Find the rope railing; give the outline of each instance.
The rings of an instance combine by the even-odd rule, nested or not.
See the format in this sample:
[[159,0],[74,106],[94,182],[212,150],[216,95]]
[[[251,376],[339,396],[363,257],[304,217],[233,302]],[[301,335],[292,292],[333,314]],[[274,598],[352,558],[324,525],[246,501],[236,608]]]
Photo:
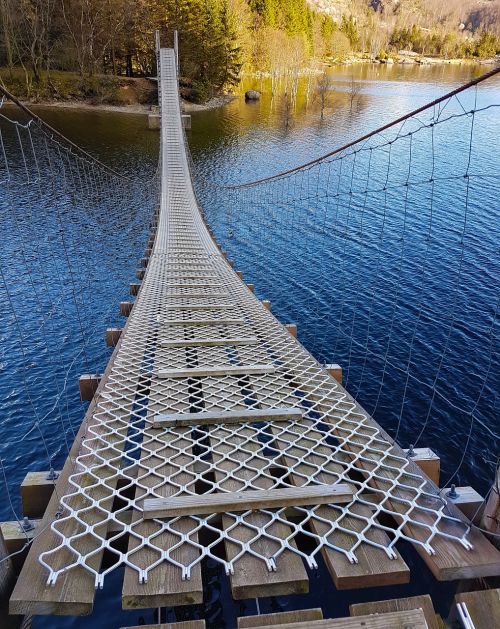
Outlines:
[[[130,176],[101,161],[46,122],[0,85],[0,219],[2,223],[3,245],[0,255],[0,315],[3,322],[0,387],[2,394],[2,443],[0,447],[1,483],[7,497],[2,506],[2,520],[17,520],[23,527],[19,494],[19,485],[27,471],[60,469],[69,452],[82,418],[82,406],[79,401],[78,378],[83,373],[99,373],[110,355],[103,338],[105,325],[121,326],[118,310],[119,297],[127,295],[129,282],[146,243],[150,218],[158,203],[159,171],[149,173],[146,166],[138,173]],[[26,544],[31,543],[32,533],[26,532]],[[89,140],[95,132],[89,124]],[[3,107],[12,102],[12,108]]]
[[[486,492],[495,473],[499,442],[495,419],[498,410],[494,384],[500,376],[498,360],[498,304],[500,295],[498,258],[500,165],[491,134],[498,124],[498,91],[482,88],[496,80],[500,70],[496,68],[429,103],[315,159],[280,173],[239,184],[221,186],[208,177],[196,177],[198,198],[203,199],[205,215],[221,245],[262,296],[271,300],[277,318],[298,323],[300,340],[321,362],[342,364],[346,389],[405,447],[434,445],[441,456],[446,488],[452,483],[470,484]],[[475,457],[482,457],[481,469],[475,464]]]

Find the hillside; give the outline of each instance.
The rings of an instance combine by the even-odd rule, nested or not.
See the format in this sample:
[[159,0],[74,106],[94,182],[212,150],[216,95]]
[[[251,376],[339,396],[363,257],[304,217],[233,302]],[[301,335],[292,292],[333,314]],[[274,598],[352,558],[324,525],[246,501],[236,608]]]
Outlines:
[[363,22],[367,22],[367,18],[373,12],[386,27],[393,27],[397,23],[401,26],[410,26],[415,24],[426,29],[445,28],[458,33],[464,31],[474,33],[479,30],[490,31],[500,34],[500,0],[345,0],[307,0],[309,6],[315,11],[329,16],[336,21],[340,21],[345,14],[351,14]]
[[[17,92],[28,98],[65,99],[65,94],[75,93],[89,100],[107,98],[126,98],[121,89],[116,97],[114,86],[103,85],[102,76],[151,76],[156,70],[154,43],[155,30],[159,30],[165,45],[173,41],[173,31],[178,30],[180,37],[180,59],[186,96],[201,101],[208,99],[216,92],[237,85],[243,71],[265,71],[276,79],[286,73],[295,73],[313,61],[341,62],[361,53],[383,61],[403,50],[426,56],[480,58],[491,57],[500,51],[500,0],[160,0],[63,0],[56,2],[41,0],[0,0],[0,68],[0,79],[8,85],[16,85]],[[61,72],[76,75],[75,84],[61,88]]]

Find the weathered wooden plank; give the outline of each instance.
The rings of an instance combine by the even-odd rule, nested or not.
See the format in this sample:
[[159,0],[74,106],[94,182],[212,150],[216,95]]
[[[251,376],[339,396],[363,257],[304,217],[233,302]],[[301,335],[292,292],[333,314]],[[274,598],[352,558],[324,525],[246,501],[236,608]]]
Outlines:
[[299,506],[326,504],[343,504],[352,501],[353,493],[346,484],[337,484],[335,485],[321,485],[265,490],[248,490],[240,492],[231,492],[179,497],[163,499],[153,498],[144,500],[143,519],[178,517],[185,515],[200,515],[205,514]]
[[[74,462],[82,448],[82,441],[89,428],[98,435],[105,410],[113,409],[116,421],[108,422],[108,429],[115,431],[110,441],[115,449],[108,452],[101,451],[101,459],[115,459],[119,449],[123,447],[124,439],[127,428],[123,421],[128,415],[127,410],[118,411],[122,387],[117,387],[113,400],[104,402],[99,398],[112,370],[114,378],[121,379],[128,386],[127,397],[139,385],[139,381],[128,382],[126,373],[115,366],[115,359],[119,352],[133,317],[128,320],[101,380],[97,391],[88,409],[60,475],[56,483],[56,489],[51,498],[40,525],[40,533],[31,546],[29,553],[10,599],[9,609],[11,614],[24,614],[85,615],[91,613],[95,594],[95,580],[91,573],[79,566],[59,576],[54,585],[47,585],[48,573],[38,560],[40,554],[59,545],[61,539],[50,530],[50,525],[59,509],[60,496],[73,492],[74,488],[68,481],[69,476],[74,473]],[[114,467],[102,465],[99,472],[101,478],[106,478],[107,491],[104,496],[102,489],[94,491],[94,497],[102,499],[102,507],[111,508],[112,494],[117,479]],[[96,571],[100,567],[103,551],[93,554],[89,563]],[[91,552],[99,545],[87,535],[83,541],[86,551]],[[64,527],[63,534],[69,537],[76,532],[76,524],[70,523]],[[87,522],[99,521],[103,518],[91,512],[83,517]],[[136,349],[139,357],[148,340],[145,336]],[[98,399],[100,403],[101,418],[98,422],[94,415]],[[55,568],[66,565],[65,557],[61,557],[55,564]],[[100,534],[105,535],[107,524],[106,521],[100,529]]]
[[250,629],[256,627],[266,627],[278,625],[285,625],[290,623],[303,622],[309,622],[323,619],[323,614],[321,608],[312,608],[314,609],[296,610],[251,616],[239,617],[237,620],[237,629]]
[[188,621],[183,621],[171,623],[164,623],[152,625],[145,625],[130,627],[123,627],[120,629],[205,629],[206,625],[205,620],[192,620]]
[[301,418],[303,414],[302,408],[293,407],[291,408],[280,408],[266,409],[246,408],[236,411],[212,411],[169,414],[161,414],[157,415],[152,419],[155,426],[163,425],[166,426],[200,425],[229,424],[250,422],[273,421],[284,421],[295,420]]
[[[257,472],[265,469],[268,465],[265,459],[256,455],[262,448],[256,441],[249,441],[248,437],[256,434],[256,429],[250,425],[246,426],[230,439],[221,427],[210,428],[209,440],[213,461],[216,465],[215,478],[222,491],[242,491],[251,481],[251,486],[267,490],[273,486],[273,480]],[[230,576],[231,591],[234,599],[274,595],[283,595],[307,592],[309,587],[307,574],[302,559],[290,550],[286,550],[275,559],[276,571],[270,572],[264,562],[247,552],[235,563],[235,573]],[[217,408],[221,403],[230,405],[229,408],[240,411],[248,408],[247,393],[242,386],[232,386],[230,394],[225,395],[225,401],[221,402],[219,391],[220,384],[216,378],[205,378],[201,384],[205,407]],[[252,525],[258,527],[269,526],[269,530],[276,538],[286,539],[291,533],[290,527],[280,521],[269,525],[270,516],[257,510],[246,516],[245,520]],[[231,537],[234,541],[226,540],[224,545],[228,560],[233,560],[242,548],[237,542],[246,543],[251,541],[256,534],[242,523],[231,529]],[[252,542],[252,546],[262,557],[271,558],[276,551],[276,544],[263,537]],[[222,524],[225,529],[235,524],[233,517],[223,515]],[[198,353],[198,360],[205,361],[210,350],[200,349]]]
[[[352,564],[344,553],[325,547],[321,551],[323,558],[337,589],[361,588],[408,583],[410,578],[409,568],[396,550],[394,560],[382,549],[389,546],[390,541],[385,532],[379,529],[373,529],[368,538],[380,546],[378,547],[365,542],[358,546],[355,551],[357,562]],[[334,482],[345,470],[344,466],[331,458],[331,447],[324,443],[324,435],[315,429],[312,422],[305,419],[300,427],[294,425],[292,433],[273,430],[277,437],[277,446],[281,449],[286,449],[289,456],[283,455],[285,465],[294,469],[289,478],[297,485],[301,486],[308,481],[308,476],[315,470],[315,466],[322,466],[323,471],[316,476],[317,482]],[[321,507],[316,511],[319,517],[333,524],[342,517],[342,529],[335,529],[329,533],[329,525],[314,518],[310,524],[313,531],[320,535],[327,534],[330,541],[334,546],[347,551],[351,549],[357,533],[361,532],[366,525],[366,519],[373,515],[367,505],[357,504],[350,508],[351,515],[344,515],[341,511],[328,507]],[[307,462],[297,466],[293,456],[301,456],[304,447],[310,446],[311,440],[316,440],[319,445],[315,449],[307,458]],[[291,448],[286,442],[295,444]],[[351,484],[351,490],[355,491],[355,486]]]
[[206,311],[213,310],[213,311],[230,309],[235,307],[236,303],[218,304],[205,303],[199,304],[194,303],[192,304],[182,303],[176,304],[172,303],[164,306],[163,310],[170,311]]
[[464,603],[476,629],[492,629],[496,627],[500,627],[500,588],[487,590],[460,593],[455,596],[455,604]]
[[[356,617],[350,617],[334,619],[327,619],[314,621],[298,622],[275,625],[275,629],[429,629],[423,613],[421,609],[398,612],[393,612],[385,614],[378,614]],[[258,626],[254,629],[262,629],[262,626]]]
[[165,326],[198,326],[221,325],[234,325],[245,324],[245,319],[236,317],[216,319],[176,319],[172,320],[164,319],[159,317],[159,322]]
[[[166,498],[178,492],[179,486],[192,479],[191,471],[194,467],[195,456],[190,452],[189,428],[178,428],[175,433],[152,427],[144,431],[144,445],[139,463],[140,484],[136,488],[136,500],[140,500],[149,494],[146,488],[155,488],[156,493]],[[203,599],[203,592],[200,563],[192,569],[190,579],[184,579],[180,568],[165,560],[148,573],[147,583],[140,583],[138,571],[126,566],[122,594],[122,606],[128,609],[201,603]],[[152,521],[143,521],[142,512],[134,510],[132,520],[136,525],[133,529],[144,538],[160,533],[162,526]],[[161,402],[164,397],[164,384],[154,377],[151,386],[148,408],[148,413],[153,414],[163,407]],[[134,564],[144,569],[151,565],[158,557],[158,552],[144,547],[131,556]],[[174,558],[185,565],[194,561],[199,557],[199,552],[194,546],[186,544],[175,551]],[[179,541],[179,537],[168,531],[163,531],[155,538],[154,545],[160,548],[171,548]],[[188,534],[197,526],[189,517],[178,521],[175,527],[180,534]],[[173,398],[171,402],[172,410],[186,408],[187,402]],[[140,540],[134,536],[129,537],[129,552],[140,546]],[[186,449],[182,454],[170,444],[180,436],[185,438],[176,442],[177,446],[181,445]],[[168,478],[176,473],[176,485],[168,482]],[[179,465],[184,466],[184,471],[179,473]],[[176,465],[170,462],[175,457]],[[193,539],[197,541],[197,535],[193,535]],[[160,484],[162,477],[166,482]]]
[[159,369],[157,373],[158,377],[163,378],[179,378],[213,376],[223,376],[271,373],[276,371],[276,366],[272,364],[236,365],[229,364],[224,366],[208,367],[200,367],[180,369]]
[[365,603],[351,604],[349,608],[351,616],[357,617],[360,616],[367,616],[373,614],[384,614],[391,612],[407,611],[417,609],[422,610],[429,629],[440,629],[432,602],[431,597],[427,594],[418,596],[378,601]]
[[257,343],[258,339],[255,337],[237,337],[233,338],[229,337],[224,337],[220,338],[208,338],[204,339],[202,338],[180,339],[168,340],[162,339],[159,344],[163,347],[173,348],[188,347],[199,347],[222,346],[253,345]]
[[[357,516],[369,519],[372,515],[370,508],[362,504],[356,504],[350,508],[352,515],[344,514],[337,509],[325,506],[318,507],[316,511],[322,519],[333,524],[342,516],[342,529],[330,529],[329,525],[313,518],[310,524],[313,531],[321,535],[328,534],[328,539],[339,551],[327,548],[321,550],[322,556],[335,584],[338,589],[358,588],[407,583],[410,578],[409,568],[396,550],[394,559],[390,558],[382,548],[389,546],[390,540],[384,531],[378,529],[372,531],[369,537],[378,547],[363,541],[356,549],[357,563],[351,563],[347,557],[340,549],[349,550],[354,543],[356,534],[362,531],[366,523]],[[311,477],[320,466],[324,471],[316,476],[317,481],[326,484],[337,482],[345,472],[345,466],[333,458],[331,446],[324,441],[324,434],[315,429],[313,421],[304,417],[299,423],[294,423],[290,430],[286,425],[271,426],[271,431],[275,436],[275,447],[289,454],[283,456],[283,465],[293,471],[288,479],[298,487],[310,482]],[[284,380],[277,385],[275,376],[260,376],[259,387],[268,382],[267,390],[278,390],[276,404],[281,399],[296,403],[298,399],[296,389]],[[293,457],[301,458],[308,449],[315,443],[314,451],[307,458],[307,462],[297,465],[297,460]],[[353,483],[351,489],[356,490]]]
[[[331,407],[324,406],[324,401],[335,392],[325,383],[321,388],[310,383],[304,383],[300,385],[307,394],[308,399],[315,402],[315,409],[326,413],[325,420],[334,426],[333,431],[343,441],[349,434],[349,441],[344,444],[345,451],[354,461],[354,466],[362,473],[380,462],[382,456],[387,455],[395,469],[391,470],[389,466],[383,469],[389,483],[398,477],[397,465],[401,465],[396,458],[405,459],[409,473],[418,477],[428,482],[428,488],[431,493],[438,494],[439,490],[416,464],[406,458],[404,452],[384,430],[369,416],[341,386],[337,384],[345,398],[345,404],[352,408],[351,421],[359,417],[367,431],[377,431],[380,437],[377,441],[377,451],[366,452],[365,457],[373,458],[373,462],[369,465],[358,457],[359,448],[365,446],[366,440],[363,434],[353,434],[350,426],[343,427],[341,409],[333,413]],[[416,550],[438,580],[453,580],[497,575],[500,571],[500,552],[477,529],[471,528],[468,538],[474,549],[470,551],[458,542],[438,535],[434,536],[432,542],[434,554],[429,554],[425,548],[419,544],[413,544]],[[427,535],[425,528],[407,523],[404,528],[411,538],[421,541],[425,540]],[[448,514],[465,524],[467,520],[457,507],[448,501],[447,506]],[[463,526],[447,524],[446,532],[450,534],[463,534]],[[391,507],[395,514],[404,512],[404,506],[395,500],[385,504]],[[431,524],[434,520],[423,513],[418,517],[422,524]],[[378,489],[383,488],[383,482],[372,479],[370,485]],[[295,374],[299,382],[301,374],[293,365],[290,370],[290,376]],[[395,495],[399,498],[405,498],[405,491],[402,487]]]

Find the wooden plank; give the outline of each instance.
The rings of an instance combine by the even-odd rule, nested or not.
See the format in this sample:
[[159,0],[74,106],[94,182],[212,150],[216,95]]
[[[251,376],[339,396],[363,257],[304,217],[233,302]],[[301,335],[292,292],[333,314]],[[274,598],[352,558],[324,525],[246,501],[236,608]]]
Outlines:
[[[255,597],[284,595],[307,592],[309,587],[307,574],[301,558],[290,550],[285,550],[276,560],[276,571],[270,572],[263,561],[247,553],[236,562],[234,572],[230,577],[232,595],[235,600]],[[236,492],[250,480],[253,486],[260,486],[264,490],[272,486],[272,480],[263,476],[256,478],[256,471],[266,466],[265,460],[253,456],[258,447],[254,442],[248,442],[246,438],[257,430],[248,425],[231,439],[218,428],[211,429],[210,434],[213,460],[217,465],[215,473],[216,479],[222,489]],[[290,527],[281,522],[276,522],[269,526],[270,516],[257,510],[246,516],[245,521],[251,525],[260,528],[267,526],[270,533],[277,538],[285,539],[291,534]],[[237,542],[246,543],[253,539],[256,532],[241,524],[232,529],[231,538],[236,541],[226,540],[225,547],[228,559],[232,559],[240,552],[241,547]],[[252,548],[263,557],[270,558],[276,551],[276,544],[264,537],[252,542]],[[223,516],[223,528],[234,525],[234,519],[228,516]],[[232,461],[225,457],[230,452]],[[245,443],[245,447],[240,449],[239,444]]]
[[[352,434],[352,426],[343,426],[341,409],[339,417],[329,406],[323,406],[323,401],[334,393],[325,382],[322,386],[310,382],[301,384],[310,401],[315,401],[315,410],[326,412],[325,421],[333,425],[333,431],[343,442],[349,434],[349,441],[345,443],[344,450],[352,457],[354,466],[362,473],[379,463],[383,454],[388,454],[391,467],[401,465],[395,457],[405,459],[406,469],[408,473],[418,477],[414,482],[420,486],[422,478],[428,482],[428,491],[437,495],[439,490],[411,459],[407,459],[402,449],[357,403],[345,389],[340,389],[345,397],[344,403],[351,407],[351,422],[359,416],[366,430],[378,432],[377,451],[366,452],[362,461],[357,452],[366,445],[366,439],[363,434]],[[473,547],[471,551],[458,542],[438,535],[434,536],[432,543],[434,554],[429,554],[426,549],[419,544],[414,544],[415,549],[438,580],[452,580],[491,576],[495,576],[500,573],[500,553],[477,529],[472,528],[467,537]],[[421,541],[426,540],[427,534],[424,527],[406,522],[403,530],[412,538]],[[447,500],[448,515],[467,525],[468,521],[458,508]],[[446,534],[463,534],[464,526],[441,520],[440,526],[446,526]],[[383,469],[387,482],[391,482],[397,478],[399,471],[388,466]],[[405,512],[404,506],[396,500],[386,503],[396,514]],[[435,520],[421,511],[418,520],[423,524],[430,524]],[[373,478],[369,484],[378,489],[385,487],[384,482]],[[397,498],[406,498],[408,490],[402,488],[392,494]],[[371,458],[374,462],[368,463],[366,458]],[[297,372],[297,381],[301,374]]]
[[202,304],[183,304],[185,303],[175,304],[171,303],[164,306],[162,310],[173,311],[181,311],[185,310],[190,311],[200,311],[211,310],[215,311],[220,310],[224,310],[237,307],[235,303],[219,304],[212,304],[208,303]]
[[455,597],[455,604],[464,603],[473,622],[475,629],[492,629],[495,627],[500,627],[500,589],[492,589],[488,590],[459,593]]
[[153,419],[153,425],[174,425],[179,426],[194,425],[212,425],[221,423],[230,424],[248,422],[275,421],[284,421],[295,420],[301,418],[303,414],[303,410],[296,407],[290,408],[256,409],[245,408],[237,411],[216,411],[189,413],[165,414],[156,415]]
[[323,614],[321,608],[312,608],[314,609],[296,610],[251,616],[239,617],[237,620],[237,629],[250,629],[256,627],[266,627],[296,622],[309,622],[323,619]]
[[[385,532],[379,529],[373,529],[369,536],[370,540],[377,543],[380,548],[363,541],[355,550],[357,563],[351,563],[343,552],[323,547],[321,553],[337,589],[362,588],[407,583],[410,579],[410,570],[396,549],[395,558],[391,559],[381,547],[387,547],[390,541]],[[282,457],[284,465],[295,472],[290,474],[289,478],[297,487],[309,482],[310,477],[320,466],[323,470],[317,477],[317,481],[327,484],[337,482],[345,470],[345,466],[332,457],[332,448],[325,440],[325,435],[315,429],[313,421],[304,417],[300,423],[294,423],[291,431],[285,426],[271,427],[271,431],[275,436],[275,447],[289,454]],[[330,526],[317,520],[313,519],[310,524],[314,533],[321,535],[328,534],[329,542],[340,549],[349,550],[355,541],[355,536],[364,529],[365,523],[357,515],[367,519],[373,515],[367,505],[357,504],[350,508],[352,515],[346,514],[342,519],[342,530],[336,529],[330,532]],[[322,519],[333,524],[343,515],[339,510],[325,506],[319,506],[316,511]],[[287,401],[297,401],[296,389],[290,387],[289,382],[279,382],[279,396],[286,396]],[[298,465],[294,457],[301,458],[305,449],[310,449],[312,441],[316,444],[307,461]],[[274,377],[268,376],[269,388],[276,385]],[[259,386],[265,381],[264,377],[259,377]],[[355,484],[350,489],[355,490]]]
[[163,319],[159,317],[158,320],[162,325],[169,326],[176,326],[180,325],[187,326],[194,326],[201,325],[199,326],[218,325],[233,325],[244,324],[245,320],[241,318],[210,319],[181,319],[173,320]]
[[[358,546],[355,551],[357,563],[351,563],[344,553],[325,547],[320,551],[337,589],[361,588],[409,583],[410,573],[409,568],[396,550],[392,560],[383,549],[371,545],[366,542]],[[344,466],[333,460],[331,447],[324,443],[324,435],[314,429],[312,422],[305,421],[303,426],[294,425],[292,433],[284,432],[277,439],[277,444],[280,449],[287,449],[290,456],[284,456],[284,464],[290,468],[295,465],[295,472],[290,475],[291,480],[298,486],[303,485],[315,466],[320,466],[325,470],[316,476],[319,482],[332,482],[345,471]],[[357,504],[350,508],[351,515],[345,515],[338,510],[327,507],[320,507],[317,511],[319,517],[333,524],[342,516],[342,530],[334,530],[329,533],[329,526],[314,518],[310,524],[313,531],[320,535],[328,534],[328,538],[333,545],[341,549],[350,550],[355,540],[355,536],[365,528],[366,522],[354,516],[358,515],[365,519],[373,516],[367,505]],[[301,456],[304,447],[308,447],[311,440],[317,440],[318,445],[305,462],[297,467],[292,455]],[[379,529],[373,529],[368,538],[383,547],[388,547],[390,542],[386,533]],[[290,441],[295,445],[291,448],[281,440]],[[351,490],[355,491],[356,487],[352,485]]]
[[407,611],[417,609],[422,610],[429,629],[440,629],[432,602],[431,597],[427,594],[425,595],[363,603],[351,604],[349,608],[351,616],[355,617],[360,616],[365,616],[373,614],[384,614],[390,612]]
[[[142,449],[139,469],[151,470],[151,474],[141,473],[140,483],[136,488],[136,501],[148,495],[147,488],[155,488],[155,492],[166,499],[179,491],[179,486],[191,480],[196,458],[190,450],[190,428],[178,428],[175,433],[151,426],[144,431],[144,443],[148,445]],[[149,573],[146,583],[140,583],[137,571],[126,566],[122,594],[122,606],[128,609],[170,606],[199,603],[203,601],[203,589],[201,575],[201,567],[199,563],[192,569],[190,579],[184,579],[180,568],[164,560]],[[151,416],[165,408],[164,383],[157,378],[152,378],[147,412]],[[151,521],[143,521],[142,512],[135,509],[133,513],[134,530],[144,538],[158,533],[163,528],[158,523]],[[185,544],[175,551],[174,558],[185,566],[199,558],[199,551],[193,545]],[[158,553],[152,549],[142,548],[132,556],[133,563],[147,569],[158,557]],[[179,542],[179,537],[168,531],[162,531],[154,540],[155,547],[168,549]],[[196,525],[193,520],[187,518],[179,520],[175,527],[179,533],[188,535]],[[169,401],[171,410],[179,411],[188,409],[188,400],[177,400],[173,397]],[[140,546],[140,540],[134,536],[129,537],[129,552]],[[169,444],[175,440],[185,448],[183,454]],[[175,481],[176,485],[167,481],[172,474],[176,474]],[[155,360],[163,358],[159,352]],[[175,457],[176,465],[169,462]],[[167,480],[159,486],[161,478]],[[184,470],[179,472],[179,465],[183,466]],[[192,538],[197,541],[197,533]],[[185,437],[179,441],[179,437]]]
[[130,627],[123,627],[120,629],[205,629],[206,625],[205,620],[191,620],[187,621],[183,621],[171,623],[165,623],[150,625],[145,625]]
[[[351,617],[291,623],[275,625],[275,629],[429,629],[422,610],[409,610],[411,611],[394,612],[383,614],[378,614],[356,617]],[[254,629],[262,629],[262,626],[258,626]]]
[[175,348],[186,347],[200,347],[207,346],[205,347],[218,346],[253,345],[259,342],[256,337],[221,338],[180,339],[168,340],[162,339],[160,342],[161,347]]
[[[189,292],[177,292],[173,293],[168,293],[169,298],[185,299],[194,299],[213,298],[211,299],[220,298],[226,298],[230,296],[230,294],[226,292],[216,292],[212,293],[208,292],[197,292],[193,293]],[[190,286],[182,285],[181,288],[193,288]],[[204,288],[210,287],[205,285]]]
[[270,373],[276,371],[276,366],[272,364],[252,365],[231,365],[226,366],[208,367],[202,367],[179,369],[159,369],[157,373],[158,377],[163,378],[184,378],[189,377],[220,376],[225,376]]
[[177,517],[185,515],[197,515],[262,509],[325,504],[338,504],[349,503],[353,497],[352,492],[346,484],[338,484],[334,485],[311,485],[303,487],[284,488],[267,490],[248,490],[240,492],[216,493],[192,496],[179,497],[164,499],[152,498],[144,500],[144,508],[143,515],[144,519]]
[[[48,572],[38,561],[40,554],[59,545],[60,537],[51,531],[49,524],[55,520],[55,516],[59,509],[60,496],[74,492],[74,488],[68,481],[70,475],[74,473],[74,462],[81,450],[83,437],[91,430],[96,434],[101,433],[105,410],[112,409],[117,421],[108,422],[107,430],[114,430],[113,437],[110,441],[114,446],[107,452],[101,450],[101,455],[104,464],[107,458],[115,459],[119,449],[123,447],[124,439],[127,429],[124,419],[130,413],[123,407],[118,413],[119,401],[122,395],[128,397],[139,382],[127,380],[127,372],[116,366],[115,361],[133,317],[127,321],[125,328],[108,364],[95,396],[91,402],[56,484],[56,491],[53,493],[40,525],[40,533],[33,542],[10,599],[9,608],[11,614],[24,614],[85,615],[91,613],[95,594],[95,580],[92,574],[80,566],[61,574],[54,585],[47,585]],[[103,508],[111,508],[112,494],[116,481],[116,471],[113,467],[102,464],[99,471],[100,476],[106,479],[109,495],[96,490],[93,494],[94,498],[101,499]],[[100,397],[111,370],[116,381],[122,379],[127,391],[122,391],[122,386],[118,387],[112,400],[103,401]],[[94,569],[99,570],[103,554],[102,550],[94,554],[89,563]],[[76,531],[76,525],[70,521],[63,529],[63,534],[69,537]],[[99,545],[87,536],[85,540],[86,550],[90,552]],[[81,518],[88,522],[100,521],[102,517],[89,513]],[[137,347],[138,357],[149,339],[145,336]],[[98,399],[100,403],[100,417],[97,421],[94,415]],[[98,533],[104,536],[108,525],[105,521]],[[60,565],[65,565],[67,557],[54,563],[56,569]]]
[[[257,433],[257,429],[248,423],[234,435],[228,438],[227,431],[219,427],[210,428],[209,436],[212,459],[215,464],[215,478],[221,490],[234,492],[243,490],[250,481],[253,487],[265,490],[272,488],[273,480],[257,472],[266,468],[268,464],[264,457],[256,456],[261,449],[257,440],[253,441],[247,438]],[[284,595],[307,592],[309,587],[308,577],[302,559],[291,550],[286,549],[275,560],[276,570],[270,572],[263,561],[248,553],[239,558],[234,567],[234,574],[230,575],[231,592],[235,600],[261,596]],[[240,383],[225,390],[224,401],[220,398],[220,382],[215,378],[206,378],[201,381],[204,406],[219,410],[221,404],[226,408],[239,411],[248,409],[248,393]],[[224,545],[227,559],[232,560],[240,553],[241,547],[239,543],[249,543],[255,536],[255,532],[243,524],[236,525],[232,516],[222,516],[222,524],[224,528],[233,527],[231,531],[232,540],[225,540]],[[244,521],[256,527],[268,526],[271,534],[278,539],[285,539],[291,535],[291,528],[281,521],[270,524],[270,515],[257,511],[246,516]],[[277,545],[264,537],[252,541],[252,548],[262,556],[268,559],[276,553]],[[198,361],[206,361],[211,351],[202,347],[198,351]]]

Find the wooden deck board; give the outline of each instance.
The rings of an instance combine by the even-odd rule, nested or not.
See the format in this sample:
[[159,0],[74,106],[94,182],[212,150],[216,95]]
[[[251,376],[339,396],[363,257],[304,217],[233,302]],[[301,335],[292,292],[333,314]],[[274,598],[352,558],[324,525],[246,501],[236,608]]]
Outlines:
[[[270,572],[263,561],[247,553],[235,564],[235,574],[230,577],[231,587],[233,598],[240,599],[274,595],[285,595],[295,593],[303,593],[308,591],[308,576],[301,558],[292,552],[285,550],[276,561],[277,571]],[[227,439],[227,433],[218,427],[209,430],[212,458],[217,465],[216,480],[223,489],[234,492],[242,489],[248,481],[263,489],[268,489],[272,484],[271,480],[263,476],[254,479],[256,472],[244,466],[234,471],[235,464],[226,458],[229,452],[236,465],[250,462],[258,470],[262,470],[266,465],[265,461],[255,458],[253,454],[258,446],[253,443],[247,444],[244,450],[239,449],[239,444],[245,440],[245,434],[250,435],[257,430],[249,425],[244,427],[240,435]],[[271,557],[276,549],[276,544],[265,538],[261,538],[254,543],[255,548],[265,557]],[[248,542],[255,534],[243,525],[239,525],[230,533],[234,539]],[[256,512],[245,518],[255,526],[262,526],[269,522],[269,517],[260,512]],[[276,522],[269,528],[276,537],[283,538],[290,534],[289,526]],[[208,400],[217,388],[217,382],[213,379],[208,379],[202,384],[204,400]],[[227,557],[232,560],[237,554],[240,548],[228,540],[225,544]],[[223,526],[227,528],[235,521],[227,515],[223,520]],[[225,470],[233,472],[233,477],[226,476]],[[243,395],[239,408],[245,408]],[[198,359],[203,360],[203,351]]]
[[232,491],[226,494],[222,493],[160,499],[154,498],[145,499],[143,515],[144,519],[179,517],[183,515],[197,515],[252,510],[311,505],[348,503],[352,501],[353,493],[346,484],[337,484],[335,485],[319,485],[290,488]]
[[[394,612],[383,614],[378,614],[355,617],[351,617],[279,624],[274,625],[274,629],[429,629],[422,610],[409,610],[411,611]],[[262,629],[263,626],[256,625],[254,629]]]
[[[435,552],[431,556],[419,543],[413,545],[437,580],[454,580],[490,576],[494,576],[500,573],[500,553],[482,533],[473,527],[468,538],[474,549],[470,551],[456,541],[438,536],[434,537],[432,544]],[[356,409],[351,418],[357,414],[360,418],[365,418],[364,424],[367,428],[376,430],[382,439],[386,441],[385,450],[393,456],[403,458],[408,461],[408,471],[428,482],[429,490],[437,494],[439,490],[416,464],[406,458],[402,449],[355,401],[341,385],[336,384],[345,396],[346,404],[352,405]],[[335,426],[334,432],[343,440],[348,432],[346,428],[342,426],[343,418],[328,414],[331,410],[322,407],[321,403],[329,394],[329,388],[313,388],[308,385],[304,385],[308,398],[315,401],[317,410],[324,410],[327,415],[324,419]],[[356,458],[355,443],[364,444],[363,439],[355,434],[350,437],[350,442],[344,446],[347,453],[352,452],[352,458]],[[467,519],[452,502],[448,500],[447,505],[448,514],[467,524]],[[423,529],[408,524],[404,527],[408,534],[418,540],[424,538]],[[361,461],[356,465],[361,472],[367,469],[366,463]],[[372,479],[369,485],[380,488],[380,483]],[[394,500],[391,505],[396,513],[400,508]],[[448,532],[456,533],[459,529],[449,526]],[[372,454],[375,466],[380,457]],[[391,474],[387,467],[388,481]]]
[[[170,482],[169,477],[179,472],[179,468],[168,461],[174,457],[177,464],[185,466],[187,470],[176,475],[176,482],[181,485],[191,480],[190,469],[194,469],[195,456],[190,452],[190,428],[178,428],[174,433],[152,426],[144,431],[143,445],[141,456],[136,497],[140,500],[148,494],[143,487],[156,487],[156,493],[165,498],[178,492],[178,487]],[[201,567],[199,563],[192,570],[190,579],[183,579],[181,568],[164,560],[149,573],[147,583],[140,583],[137,571],[126,566],[122,594],[122,604],[124,608],[144,608],[202,603],[203,598],[203,588],[201,574]],[[160,379],[153,377],[151,385],[148,408],[149,422],[160,409],[164,409],[163,399],[165,384]],[[144,538],[154,534],[161,530],[161,525],[152,521],[141,521],[144,515],[138,509],[133,512],[133,522],[137,523],[135,529]],[[184,545],[175,551],[174,558],[183,564],[195,561],[199,556],[199,552],[194,546]],[[144,548],[131,557],[136,565],[146,567],[158,558],[158,553],[148,548]],[[160,548],[168,549],[178,543],[179,537],[167,530],[154,539],[154,544]],[[181,534],[189,534],[196,525],[190,518],[182,518],[175,527]],[[173,395],[170,399],[171,411],[186,410],[188,402],[183,398],[176,399]],[[185,438],[176,444],[181,445],[187,449],[182,455],[170,444],[180,436]],[[130,536],[129,551],[139,546],[140,542],[136,536]],[[185,350],[177,356],[178,363],[186,365]],[[165,350],[157,350],[159,356],[164,357]],[[155,470],[153,475],[142,469]],[[196,542],[199,538],[194,534],[193,538]]]
[[440,629],[430,595],[421,595],[417,596],[364,603],[353,604],[349,607],[351,616],[367,616],[373,614],[384,614],[390,612],[407,611],[420,608],[423,612],[429,629]]
[[465,603],[470,616],[473,622],[475,629],[493,629],[500,626],[500,589],[493,589],[460,593],[455,596],[455,603]]
[[271,627],[277,625],[282,625],[297,622],[308,622],[322,620],[323,616],[321,608],[312,608],[314,609],[296,610],[251,616],[238,617],[237,622],[237,629],[250,629],[256,627]]
[[[98,402],[101,402],[101,395],[110,374],[116,379],[121,373],[114,368],[114,360],[120,350],[127,331],[134,319],[133,314],[127,321],[122,335],[116,346],[93,399],[89,407],[58,479],[52,496],[40,525],[41,533],[32,544],[20,575],[10,598],[9,607],[10,614],[57,615],[83,615],[91,613],[95,596],[95,587],[94,578],[91,573],[81,567],[77,567],[60,576],[54,585],[47,585],[48,572],[38,561],[39,555],[59,544],[59,540],[47,525],[54,520],[59,508],[59,497],[73,490],[69,484],[68,478],[74,471],[75,459],[81,451],[81,444],[87,431],[91,426],[96,431],[97,423],[94,414]],[[92,558],[92,564],[97,571],[101,563],[103,552],[101,551]],[[127,430],[118,423],[116,438]],[[95,548],[95,541],[87,540],[87,549]],[[112,490],[117,480],[108,480],[108,487]],[[148,339],[144,339],[142,350],[144,352]],[[115,457],[116,453],[110,453],[104,456]],[[135,388],[139,387],[139,382],[135,381]],[[126,417],[125,410],[120,417]],[[105,523],[101,529],[105,532]]]

